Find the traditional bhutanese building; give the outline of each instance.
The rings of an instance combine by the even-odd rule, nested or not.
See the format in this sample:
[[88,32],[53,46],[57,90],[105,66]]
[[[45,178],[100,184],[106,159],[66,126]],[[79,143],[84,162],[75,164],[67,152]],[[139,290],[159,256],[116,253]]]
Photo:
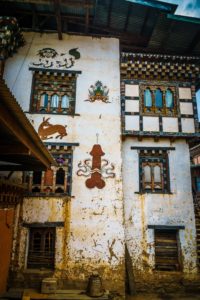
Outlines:
[[130,293],[145,291],[184,292],[199,280],[195,215],[191,182],[189,140],[200,137],[195,93],[200,84],[200,45],[199,40],[200,20],[173,15],[177,6],[148,0],[114,1],[56,1],[52,4],[48,1],[14,1],[0,2],[0,9],[4,17],[0,21],[4,33],[1,37],[2,45],[9,45],[10,31],[12,27],[12,17],[17,17],[26,43],[11,57],[2,50],[2,68],[5,81],[48,150],[54,158],[55,164],[46,170],[24,170],[23,175],[26,190],[15,227],[16,240],[12,249],[8,287],[33,288],[39,289],[46,278],[50,278],[54,291],[64,289],[77,289],[86,290],[91,277],[101,279],[103,288],[107,291],[101,299],[106,299],[109,291],[114,299],[124,299],[126,291]]
[[[188,141],[191,137],[195,137],[198,130],[195,89],[195,85],[199,78],[199,73],[197,65],[199,59],[194,57],[159,55],[144,54],[122,53],[121,62],[121,92],[123,145],[122,146],[123,176],[123,184],[125,219],[125,238],[133,264],[133,268],[138,286],[143,286],[144,280],[156,289],[161,283],[165,285],[167,279],[174,278],[174,288],[183,276],[197,273],[196,238],[195,219],[193,205],[193,197],[190,183],[190,159]],[[166,274],[162,278],[161,274]]]

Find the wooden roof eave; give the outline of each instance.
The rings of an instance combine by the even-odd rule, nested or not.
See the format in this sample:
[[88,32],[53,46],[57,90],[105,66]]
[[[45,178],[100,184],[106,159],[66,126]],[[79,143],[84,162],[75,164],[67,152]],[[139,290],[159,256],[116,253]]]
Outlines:
[[12,132],[17,139],[19,141],[29,149],[29,155],[31,155],[38,159],[41,164],[48,169],[52,165],[56,165],[55,161],[51,155],[48,151],[35,130],[22,110],[15,98],[11,93],[5,82],[1,78],[0,83],[0,97],[1,101],[0,110],[0,119],[3,124]]

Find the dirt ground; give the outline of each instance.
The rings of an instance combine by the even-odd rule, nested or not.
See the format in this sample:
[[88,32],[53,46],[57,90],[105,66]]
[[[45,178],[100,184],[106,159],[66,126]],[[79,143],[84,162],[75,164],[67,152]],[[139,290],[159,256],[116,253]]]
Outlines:
[[126,300],[200,300],[200,294],[179,294],[175,295],[171,294],[166,295],[148,294],[138,294],[135,296],[126,296]]

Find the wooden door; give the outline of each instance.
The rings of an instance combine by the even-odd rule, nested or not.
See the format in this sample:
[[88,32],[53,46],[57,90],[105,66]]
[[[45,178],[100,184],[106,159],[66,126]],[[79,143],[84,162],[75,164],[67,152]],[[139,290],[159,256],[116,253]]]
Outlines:
[[14,213],[14,209],[0,209],[0,294],[6,291],[7,282],[9,269],[11,252],[12,246],[13,223]]

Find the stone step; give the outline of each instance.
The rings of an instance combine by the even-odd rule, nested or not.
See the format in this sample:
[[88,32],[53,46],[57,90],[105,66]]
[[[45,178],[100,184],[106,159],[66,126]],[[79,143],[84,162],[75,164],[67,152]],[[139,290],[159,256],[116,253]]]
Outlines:
[[[35,291],[26,289],[23,294],[22,300],[32,300],[30,299],[37,300],[81,300],[89,300],[94,299],[94,297],[90,297],[87,295],[86,295],[85,291],[81,290],[56,290],[56,292],[51,294],[42,294]],[[109,297],[107,293],[104,294],[96,299],[103,300],[107,300],[110,298]]]

